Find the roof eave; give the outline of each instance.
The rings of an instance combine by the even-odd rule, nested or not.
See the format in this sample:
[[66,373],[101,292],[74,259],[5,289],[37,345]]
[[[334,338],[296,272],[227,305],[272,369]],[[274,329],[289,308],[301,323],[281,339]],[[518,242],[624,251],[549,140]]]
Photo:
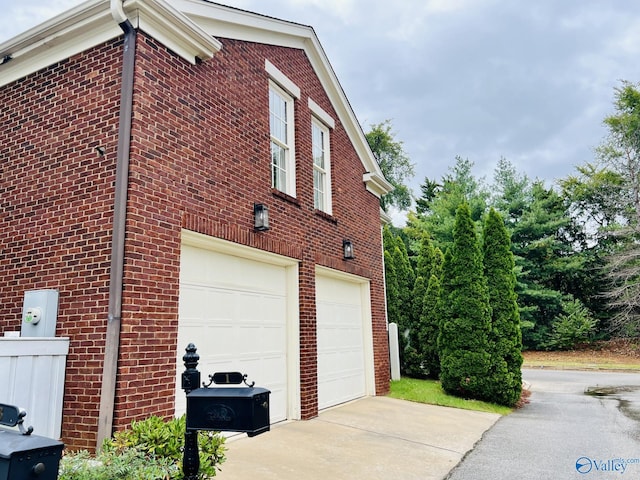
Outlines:
[[[99,44],[120,36],[123,32],[111,16],[109,0],[89,0],[5,42],[0,45],[0,58],[7,59],[0,66],[0,87],[36,71],[63,60]],[[160,41],[167,47],[191,63],[196,63],[197,59],[209,59],[222,47],[220,42],[202,30],[199,26],[163,0],[127,0],[124,5],[124,11],[134,27],[141,29]]]

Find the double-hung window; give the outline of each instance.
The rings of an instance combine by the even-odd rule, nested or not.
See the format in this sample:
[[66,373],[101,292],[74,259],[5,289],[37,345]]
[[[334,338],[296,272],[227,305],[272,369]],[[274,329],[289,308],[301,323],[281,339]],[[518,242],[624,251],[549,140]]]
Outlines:
[[293,100],[283,91],[272,84],[269,93],[271,153],[272,187],[293,196],[293,184],[292,171],[294,167],[291,151],[291,143],[293,139],[292,129],[293,123]]
[[314,208],[332,216],[331,174],[330,133],[331,129],[335,129],[335,122],[332,116],[330,115],[309,97],[308,104],[312,114],[311,134],[312,142],[313,170]]
[[331,214],[331,197],[330,170],[329,129],[323,124],[314,118],[312,121],[312,141],[313,163],[314,201],[314,208],[322,211]]
[[270,77],[269,88],[269,110],[271,169],[272,187],[292,197],[296,197],[295,158],[294,141],[295,137],[294,112],[294,99],[300,99],[300,88],[269,61],[265,59],[265,68]]

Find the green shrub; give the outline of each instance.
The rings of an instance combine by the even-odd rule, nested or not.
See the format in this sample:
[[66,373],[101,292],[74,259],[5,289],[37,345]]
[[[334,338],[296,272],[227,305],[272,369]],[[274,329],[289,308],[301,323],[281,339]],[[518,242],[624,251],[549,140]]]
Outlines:
[[114,451],[102,453],[94,458],[87,451],[83,451],[71,454],[65,454],[61,460],[58,480],[141,480],[145,479],[154,480],[164,480],[178,478],[180,474],[178,465],[168,458],[151,456],[136,448],[129,448],[119,454]]
[[[184,416],[166,421],[159,417],[153,416],[141,421],[133,421],[128,429],[115,433],[112,439],[105,440],[101,451],[94,458],[86,451],[65,454],[61,461],[59,480],[176,480],[183,479],[182,464],[186,420]],[[198,432],[200,466],[199,479],[203,480],[215,476],[220,464],[224,461],[224,438],[215,432]]]
[[[184,435],[186,427],[186,417],[184,416],[166,421],[161,418],[153,416],[141,421],[133,421],[130,428],[115,433],[112,440],[105,441],[103,450],[119,452],[134,447],[142,450],[151,456],[168,458],[178,465],[180,472],[178,476],[171,478],[182,479],[182,465],[184,441]],[[205,479],[215,476],[219,465],[224,461],[224,437],[214,432],[207,432],[199,431],[198,440],[200,463],[200,478]]]
[[593,339],[596,331],[598,321],[594,319],[590,311],[577,299],[563,302],[564,312],[556,317],[551,325],[552,329],[548,336],[548,340],[544,346],[548,349],[553,350],[568,350],[576,347],[578,344],[587,342]]

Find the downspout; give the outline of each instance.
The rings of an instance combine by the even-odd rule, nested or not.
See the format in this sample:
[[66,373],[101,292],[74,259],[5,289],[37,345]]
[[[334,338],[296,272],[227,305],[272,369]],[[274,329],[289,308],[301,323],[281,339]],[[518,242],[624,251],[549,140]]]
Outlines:
[[124,254],[129,161],[131,138],[132,108],[137,31],[128,19],[123,8],[123,0],[111,0],[111,13],[113,18],[124,32],[122,72],[116,171],[113,220],[108,313],[99,415],[99,420],[96,444],[96,450],[100,449],[104,440],[110,438],[112,434],[120,338],[123,284]]

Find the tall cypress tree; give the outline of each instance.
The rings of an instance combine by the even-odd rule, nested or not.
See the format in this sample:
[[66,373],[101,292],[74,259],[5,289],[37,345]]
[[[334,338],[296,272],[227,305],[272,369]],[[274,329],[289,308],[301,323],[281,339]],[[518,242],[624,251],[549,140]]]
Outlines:
[[418,337],[420,348],[421,364],[424,375],[433,378],[438,378],[440,373],[440,361],[438,351],[437,342],[439,331],[439,327],[441,320],[440,304],[438,301],[441,295],[441,285],[439,276],[432,274],[428,282],[423,304],[423,309],[420,317]]
[[387,316],[388,322],[398,324],[400,314],[399,312],[400,308],[399,291],[397,276],[392,257],[389,251],[385,249],[384,253],[386,294],[387,308]]
[[421,276],[417,276],[414,285],[412,296],[412,302],[408,328],[405,335],[406,345],[404,349],[404,364],[405,372],[409,377],[421,378],[425,376],[422,364],[422,345],[420,341],[420,323],[426,290],[425,279]]
[[401,367],[402,373],[409,373],[409,356],[413,353],[408,350],[411,331],[413,326],[411,321],[413,308],[413,291],[415,279],[413,270],[411,266],[405,244],[401,238],[397,236],[396,241],[396,246],[392,254],[393,263],[396,275],[398,287],[398,299],[397,318]]
[[491,209],[486,219],[483,233],[484,267],[492,313],[489,340],[489,351],[491,355],[490,380],[491,398],[494,402],[510,406],[514,405],[520,399],[522,384],[521,366],[522,362],[522,337],[520,327],[520,319],[515,290],[516,280],[510,239],[502,218],[495,210]]
[[438,347],[441,366],[440,377],[443,389],[448,393],[460,396],[489,400],[488,377],[490,365],[490,356],[488,352],[488,338],[491,321],[491,315],[487,287],[483,269],[482,254],[468,205],[464,203],[457,209],[456,214],[451,253],[445,256],[441,299],[443,307],[443,315],[438,342]]

